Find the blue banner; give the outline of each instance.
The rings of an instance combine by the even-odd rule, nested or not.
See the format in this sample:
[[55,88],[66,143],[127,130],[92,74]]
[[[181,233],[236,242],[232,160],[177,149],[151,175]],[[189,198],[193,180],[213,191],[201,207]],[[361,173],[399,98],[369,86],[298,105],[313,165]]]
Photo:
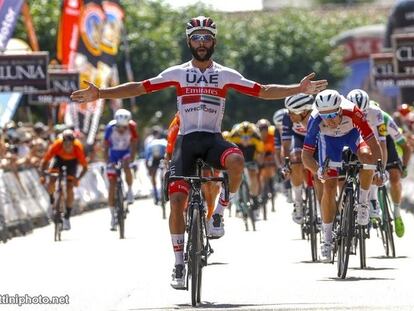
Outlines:
[[16,23],[20,13],[21,7],[24,1],[25,0],[0,0],[0,52],[3,52],[6,48],[7,44],[9,40],[13,34]]
[[4,127],[5,124],[12,119],[20,101],[22,94],[23,93],[13,92],[0,92],[0,127]]

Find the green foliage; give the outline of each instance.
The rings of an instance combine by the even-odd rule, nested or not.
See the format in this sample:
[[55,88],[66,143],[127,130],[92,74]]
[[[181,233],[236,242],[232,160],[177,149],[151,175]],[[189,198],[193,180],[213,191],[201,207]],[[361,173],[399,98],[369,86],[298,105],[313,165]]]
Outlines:
[[[218,13],[200,4],[178,11],[173,10],[163,2],[144,0],[122,0],[126,13],[125,24],[127,28],[134,79],[140,81],[154,76],[170,66],[188,61],[192,57],[187,47],[184,29],[187,21],[190,17],[200,15],[210,15],[218,25],[218,43],[214,56],[216,62],[240,71],[246,78],[266,84],[271,83],[286,84],[299,82],[302,77],[314,70],[318,78],[328,79],[330,86],[334,87],[345,74],[344,68],[340,60],[340,52],[333,50],[330,44],[331,38],[344,31],[359,26],[384,22],[387,16],[367,10],[331,10],[309,11],[298,9],[285,9],[272,12],[237,13]],[[230,92],[228,98],[223,128],[230,128],[234,122],[246,119],[252,121],[264,117],[270,119],[276,109],[282,106],[282,101],[266,101]],[[31,0],[30,5],[41,49],[50,51],[51,57],[55,57],[56,31],[60,13],[60,2],[43,0]],[[136,98],[135,102],[138,109],[136,117],[140,125],[151,125],[155,111],[163,111],[162,120],[166,126],[176,110],[175,89],[164,91]],[[122,46],[117,60],[122,82],[126,81],[124,66],[125,57]],[[15,36],[26,39],[26,33],[20,22]],[[129,99],[124,104],[129,105]]]

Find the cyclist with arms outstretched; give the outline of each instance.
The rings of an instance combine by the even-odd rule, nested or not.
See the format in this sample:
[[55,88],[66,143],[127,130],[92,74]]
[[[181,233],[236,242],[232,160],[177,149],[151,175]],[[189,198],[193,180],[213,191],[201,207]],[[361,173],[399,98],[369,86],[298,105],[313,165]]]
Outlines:
[[[326,88],[327,80],[311,81],[315,74],[307,75],[299,84],[289,85],[263,85],[245,78],[238,72],[214,62],[211,58],[216,46],[216,25],[210,17],[199,16],[190,20],[187,24],[186,31],[187,44],[193,56],[192,60],[180,65],[173,66],[165,70],[156,77],[140,82],[132,82],[109,88],[101,89],[90,83],[88,88],[74,92],[71,97],[75,102],[89,102],[102,98],[124,98],[138,96],[171,87],[175,87],[177,92],[177,106],[181,117],[180,129],[171,163],[171,173],[176,176],[189,175],[195,175],[196,159],[201,158],[213,167],[227,171],[229,176],[230,199],[234,196],[241,182],[244,165],[244,159],[239,149],[232,144],[224,140],[221,134],[221,126],[227,92],[232,89],[244,94],[265,99],[276,99],[302,92],[309,93],[315,93]],[[183,212],[187,200],[189,185],[183,181],[175,181],[169,185],[171,209],[169,225],[176,261],[171,286],[179,290],[185,286],[185,274],[183,257],[185,224]],[[225,200],[223,188],[215,212],[217,221],[213,223],[212,233],[218,237],[224,234],[222,215],[224,208],[230,203]]]

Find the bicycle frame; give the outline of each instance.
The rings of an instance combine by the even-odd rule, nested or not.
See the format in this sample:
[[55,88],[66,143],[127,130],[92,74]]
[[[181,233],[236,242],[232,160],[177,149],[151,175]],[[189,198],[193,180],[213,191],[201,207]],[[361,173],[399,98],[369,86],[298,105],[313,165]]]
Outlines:
[[189,184],[191,188],[187,213],[187,232],[188,236],[185,248],[184,261],[188,268],[185,290],[189,290],[189,279],[191,275],[191,297],[193,306],[200,302],[201,298],[202,267],[207,266],[207,259],[210,254],[214,252],[210,245],[208,236],[205,216],[206,212],[202,198],[201,185],[206,182],[217,181],[224,183],[225,193],[225,198],[227,201],[229,197],[228,182],[228,178],[226,174],[222,177],[202,177],[202,167],[206,164],[198,158],[196,168],[196,176],[189,177],[185,176],[172,176],[168,177],[168,182],[176,180],[183,180]]

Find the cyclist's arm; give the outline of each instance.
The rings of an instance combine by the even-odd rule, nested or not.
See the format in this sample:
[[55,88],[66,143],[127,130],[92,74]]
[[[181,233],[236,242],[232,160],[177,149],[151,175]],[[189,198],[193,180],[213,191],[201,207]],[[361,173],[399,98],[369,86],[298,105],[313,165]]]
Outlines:
[[82,166],[83,168],[80,174],[77,178],[80,179],[84,176],[88,169],[88,164],[86,158],[86,157],[82,144],[78,141],[75,140],[75,147],[74,145],[75,150],[75,154],[77,159]]
[[408,164],[411,157],[411,155],[412,151],[410,147],[406,141],[405,139],[403,142],[404,143],[399,144],[401,147],[403,151],[402,161],[403,165],[403,166],[407,167]]
[[129,123],[129,127],[131,134],[130,148],[131,158],[131,162],[133,162],[135,160],[137,152],[138,136],[136,125],[136,123],[135,122],[131,120]]
[[48,149],[41,161],[40,168],[41,172],[43,172],[46,170],[51,159],[56,156],[57,153],[59,148],[59,142],[57,141],[55,141]]
[[302,161],[304,166],[314,174],[317,174],[319,167],[318,163],[316,161],[313,156],[314,152],[314,151],[303,149],[302,152]]
[[319,167],[318,163],[316,161],[313,156],[315,151],[318,138],[318,136],[320,133],[320,125],[321,119],[317,111],[313,111],[308,123],[307,128],[307,133],[305,137],[302,153],[302,162],[305,167],[310,170],[313,174],[317,174]]
[[311,73],[302,79],[300,83],[296,84],[288,85],[277,85],[279,84],[262,85],[259,93],[259,97],[263,99],[279,99],[294,95],[298,93],[315,94],[321,91],[326,88],[327,84],[327,80],[322,80],[312,81],[316,73]]
[[99,89],[99,98],[109,99],[118,98],[127,98],[139,96],[147,93],[143,84],[143,82],[126,82],[128,83],[121,84],[117,86]]
[[[373,156],[374,162],[375,163],[367,163],[370,164],[376,164],[377,160],[377,159],[381,159],[383,162],[384,164],[384,160],[382,157],[382,153],[380,145],[378,141],[375,136],[373,136],[364,142],[366,142],[366,143],[369,147]],[[386,162],[385,163],[386,165]]]
[[282,140],[282,144],[281,155],[283,160],[285,157],[289,157],[290,153],[291,145],[292,140],[290,139],[284,139]]

